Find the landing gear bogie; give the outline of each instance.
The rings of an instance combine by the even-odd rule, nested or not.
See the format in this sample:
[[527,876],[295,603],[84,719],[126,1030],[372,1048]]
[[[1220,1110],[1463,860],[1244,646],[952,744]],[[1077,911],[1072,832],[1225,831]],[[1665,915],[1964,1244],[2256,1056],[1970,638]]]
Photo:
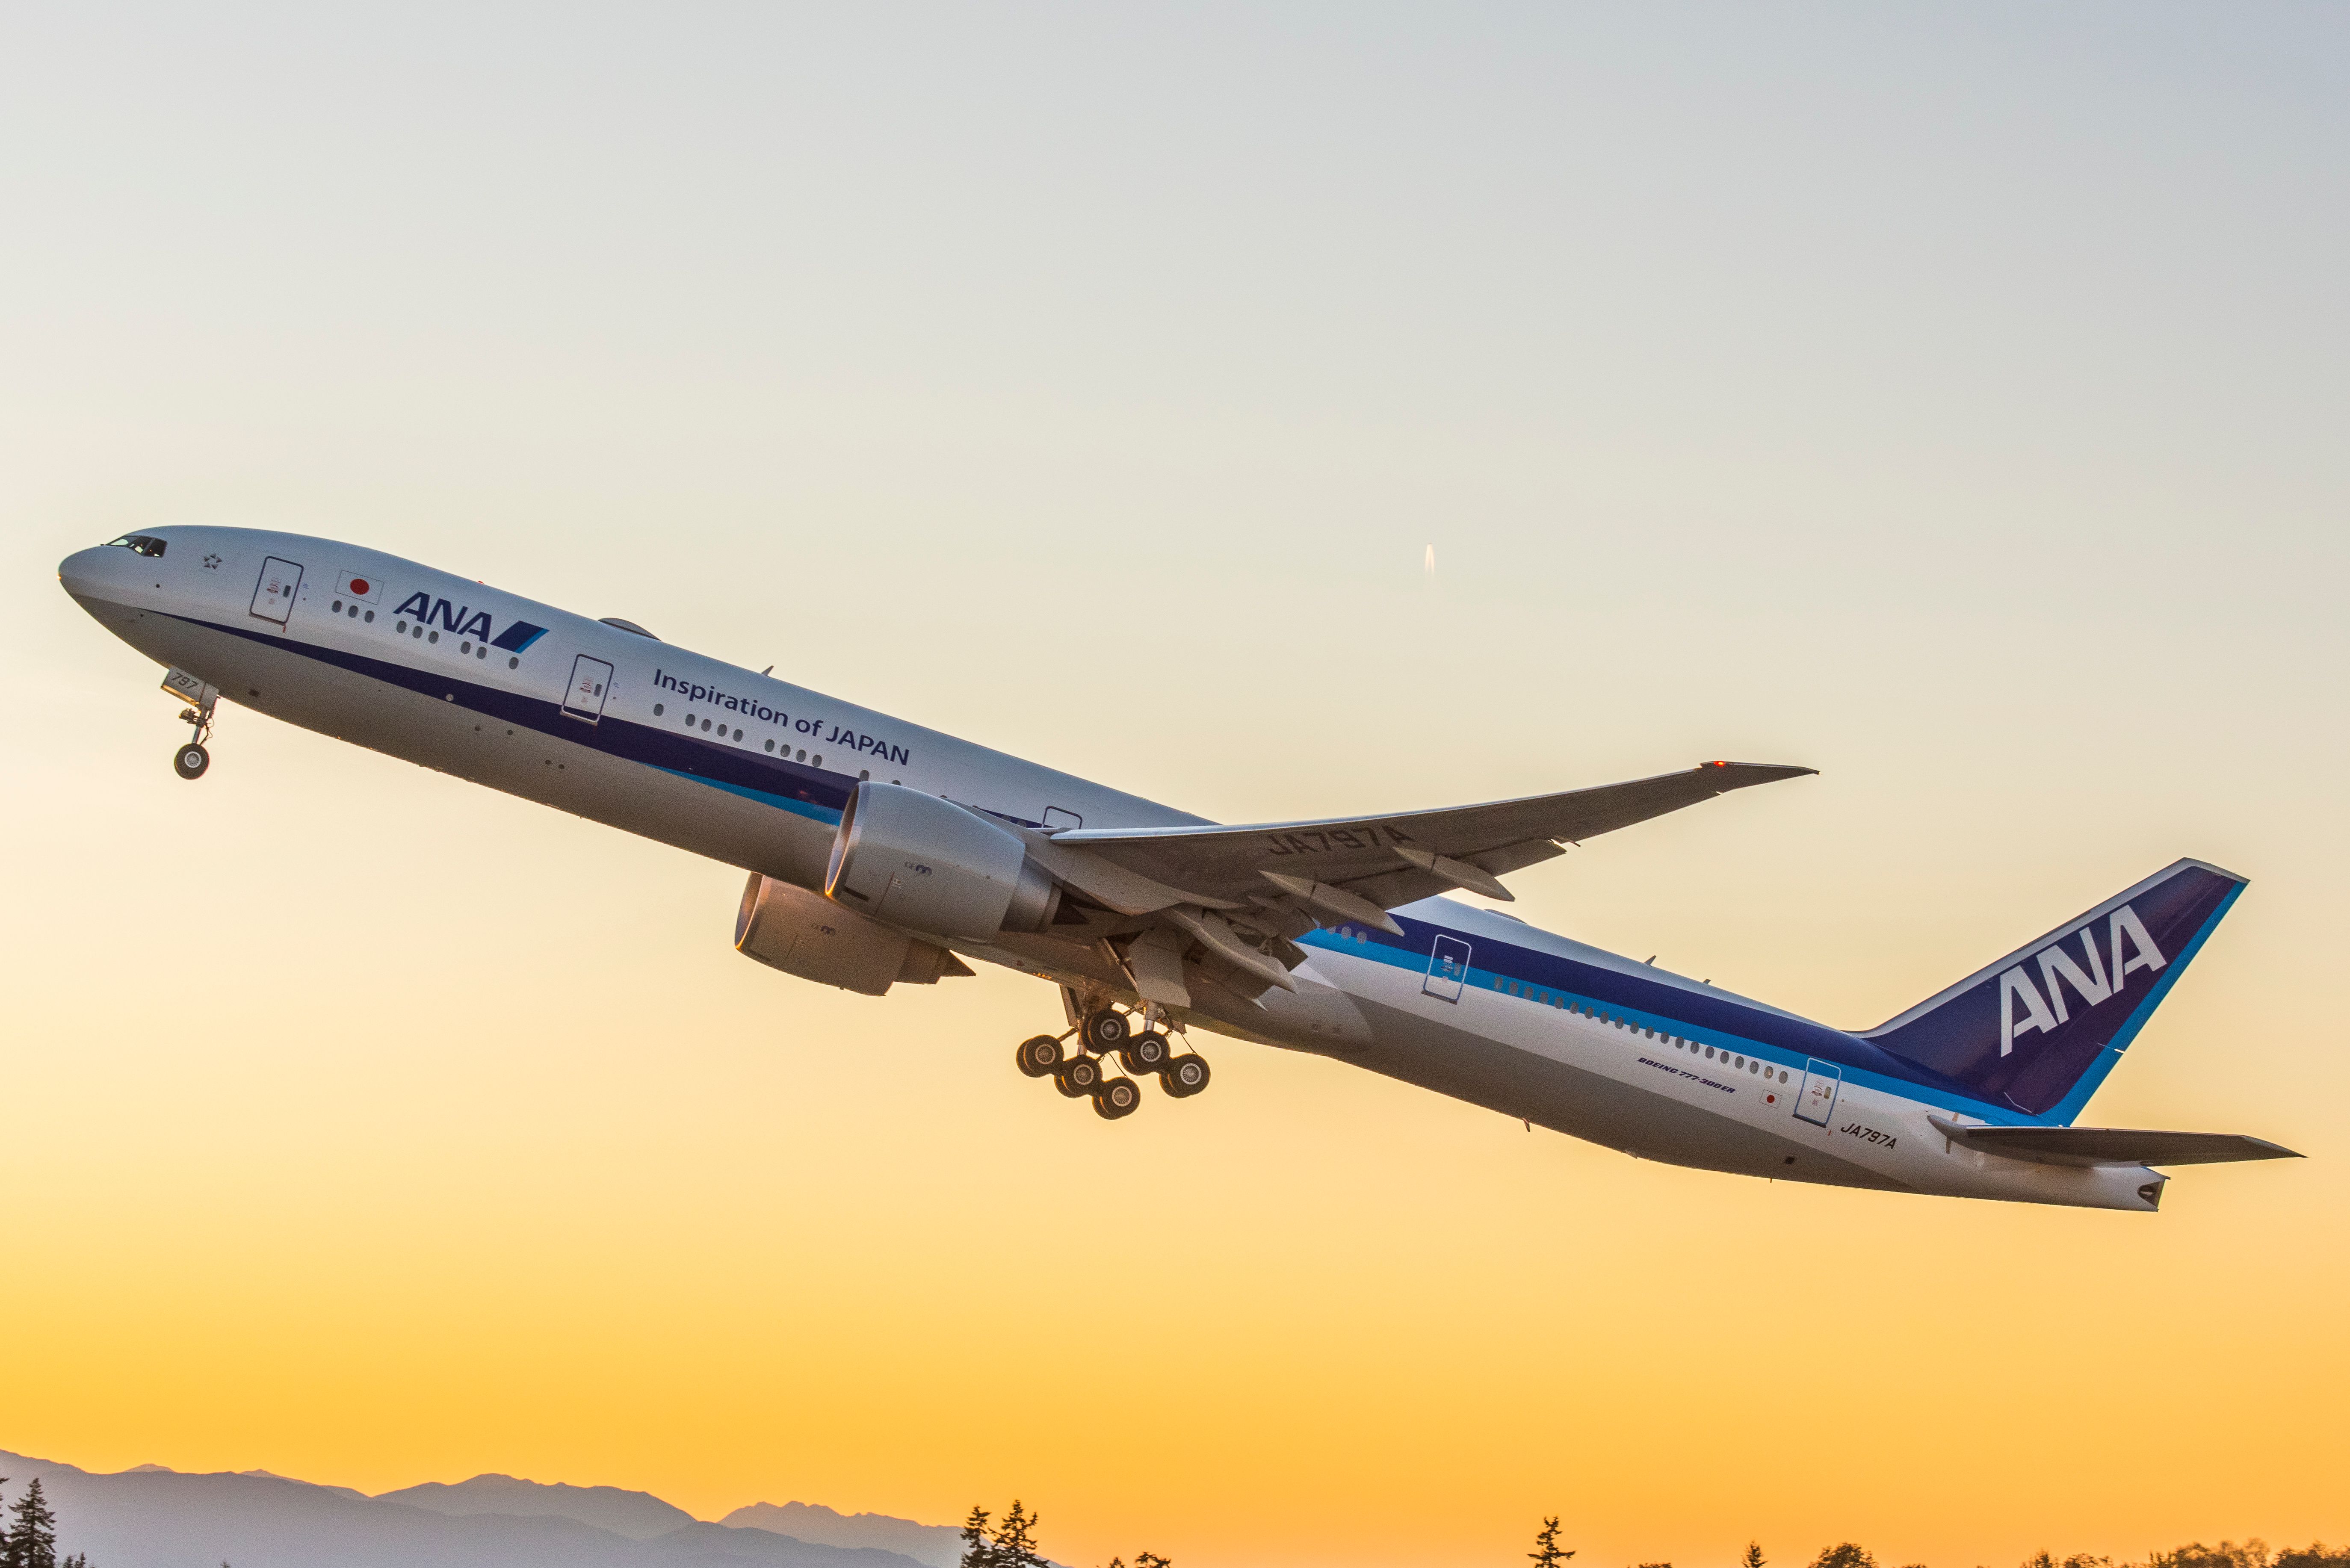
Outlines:
[[[1204,1090],[1210,1075],[1205,1060],[1189,1050],[1179,1052],[1176,1042],[1163,1030],[1157,1009],[1132,1015],[1107,1005],[1081,1012],[1071,992],[1067,1034],[1033,1036],[1016,1048],[1015,1062],[1024,1075],[1050,1078],[1060,1095],[1069,1098],[1087,1097],[1097,1116],[1114,1122],[1139,1109],[1145,1078],[1155,1075],[1170,1098],[1187,1098]],[[1107,1058],[1114,1057],[1124,1075],[1112,1075]]]

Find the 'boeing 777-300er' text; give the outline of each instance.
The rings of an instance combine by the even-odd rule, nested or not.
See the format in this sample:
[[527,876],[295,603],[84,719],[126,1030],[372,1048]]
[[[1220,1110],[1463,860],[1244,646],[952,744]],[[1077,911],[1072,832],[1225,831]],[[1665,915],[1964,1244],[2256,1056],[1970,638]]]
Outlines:
[[76,553],[60,566],[63,587],[101,625],[166,669],[195,733],[177,756],[182,777],[202,775],[216,698],[712,857],[750,873],[733,930],[741,952],[791,975],[872,995],[972,973],[963,958],[1002,964],[1058,986],[1067,1028],[1019,1044],[1017,1066],[1114,1121],[1137,1110],[1148,1076],[1179,1100],[1208,1085],[1208,1062],[1183,1044],[1192,1028],[1326,1055],[1651,1160],[1804,1182],[2135,1210],[2157,1209],[2169,1165],[2285,1157],[2291,1151],[2247,1136],[2076,1127],[2084,1106],[2242,889],[2242,877],[2181,859],[1873,1030],[1835,1030],[1441,896],[1461,889],[1507,901],[1502,878],[1596,835],[1810,769],[1721,762],[1627,783],[1486,805],[1228,827],[673,647],[628,621],[589,619],[378,552],[317,538],[229,528],[172,526]]

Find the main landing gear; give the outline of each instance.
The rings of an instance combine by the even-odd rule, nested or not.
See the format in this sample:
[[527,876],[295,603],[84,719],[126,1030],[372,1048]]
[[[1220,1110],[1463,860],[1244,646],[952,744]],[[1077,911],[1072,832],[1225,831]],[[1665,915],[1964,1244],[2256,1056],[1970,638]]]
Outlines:
[[[1138,1109],[1141,1101],[1140,1078],[1156,1074],[1169,1096],[1184,1099],[1203,1091],[1211,1078],[1207,1061],[1188,1050],[1178,1052],[1169,1035],[1147,1025],[1137,1030],[1132,1016],[1106,1006],[1087,1014],[1076,1028],[1061,1036],[1037,1035],[1020,1044],[1014,1058],[1021,1073],[1033,1078],[1051,1077],[1060,1093],[1069,1098],[1089,1097],[1097,1115],[1107,1120],[1118,1120]],[[1126,1075],[1109,1075],[1106,1060],[1113,1056]],[[1076,1054],[1065,1054],[1065,1044],[1075,1035]]]

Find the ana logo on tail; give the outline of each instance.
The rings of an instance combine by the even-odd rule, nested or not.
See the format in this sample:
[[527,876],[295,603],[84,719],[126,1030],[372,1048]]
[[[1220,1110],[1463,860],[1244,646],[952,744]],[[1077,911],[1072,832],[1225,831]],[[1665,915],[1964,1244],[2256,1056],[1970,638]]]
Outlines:
[[[2000,1055],[2010,1055],[2019,1035],[2036,1030],[2047,1034],[2070,1019],[2064,989],[2069,984],[2086,1006],[2094,1007],[2124,991],[2129,974],[2138,970],[2158,971],[2168,963],[2132,908],[2126,905],[2113,912],[2108,921],[2110,969],[2101,952],[2094,922],[2065,935],[2033,957],[2046,988],[2045,997],[2023,964],[2009,969],[2000,976],[1999,1006],[2002,1026]],[[2063,943],[2078,935],[2085,968]],[[2125,935],[2134,950],[2125,953]]]

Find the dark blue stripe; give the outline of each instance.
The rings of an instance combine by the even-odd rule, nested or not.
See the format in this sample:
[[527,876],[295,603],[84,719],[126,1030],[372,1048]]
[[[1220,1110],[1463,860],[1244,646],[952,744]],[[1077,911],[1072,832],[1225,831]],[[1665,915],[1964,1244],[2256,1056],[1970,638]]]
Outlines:
[[1844,1070],[1846,1081],[2008,1125],[2044,1125],[2050,1118],[2029,1116],[2008,1106],[1984,1101],[1955,1083],[1909,1064],[1849,1033],[1723,997],[1706,995],[1605,966],[1533,950],[1482,933],[1470,933],[1392,912],[1407,934],[1399,938],[1350,924],[1351,939],[1319,930],[1298,940],[1302,945],[1381,962],[1416,975],[1426,974],[1438,935],[1469,943],[1472,961],[1463,984],[1475,989],[1494,989],[1495,981],[1515,981],[1620,1018],[1627,1024],[1673,1034],[1802,1072],[1808,1057],[1828,1062]]
[[718,787],[825,821],[837,822],[858,780],[849,776],[708,740],[661,725],[646,725],[607,715],[595,724],[564,714],[557,701],[529,698],[449,673],[414,667],[230,626],[178,616],[181,620],[265,646],[301,654],[324,664],[439,700],[507,724]]
[[518,653],[529,648],[534,642],[546,634],[546,628],[519,620],[510,625],[490,646],[512,653]]

